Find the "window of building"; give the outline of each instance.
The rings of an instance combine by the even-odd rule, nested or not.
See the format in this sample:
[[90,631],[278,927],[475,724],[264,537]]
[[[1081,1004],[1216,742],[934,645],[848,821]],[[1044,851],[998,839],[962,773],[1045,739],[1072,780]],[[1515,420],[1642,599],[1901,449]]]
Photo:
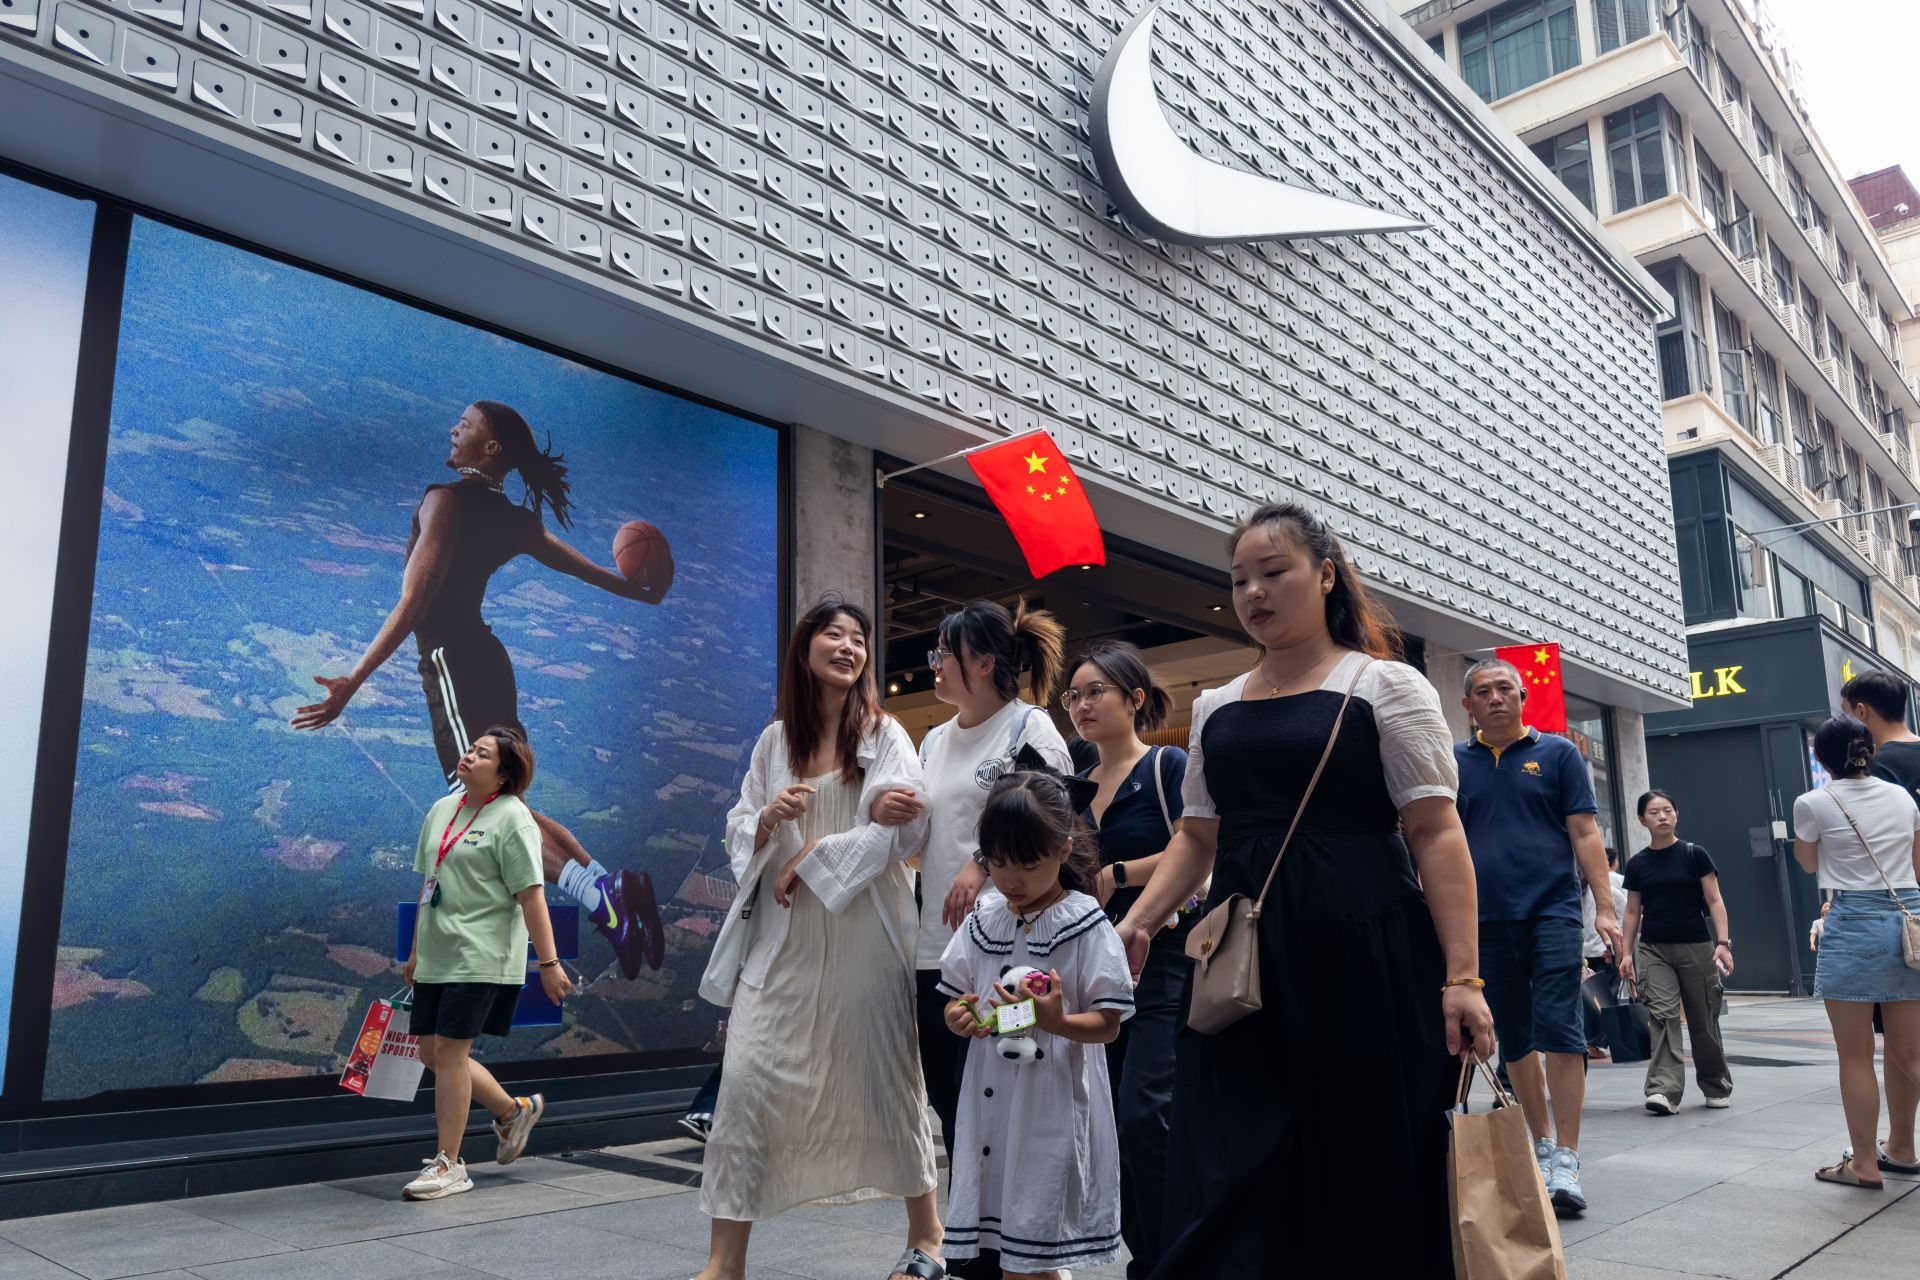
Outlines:
[[1438,57],[1445,61],[1445,46],[1444,33],[1431,36],[1427,41],[1430,50]]
[[1653,265],[1648,271],[1675,302],[1675,315],[1657,328],[1657,347],[1662,380],[1663,399],[1670,400],[1710,389],[1708,350],[1704,334],[1701,285],[1697,274],[1683,261],[1675,259]]
[[1800,309],[1812,343],[1815,359],[1824,359],[1826,355],[1825,334],[1821,310],[1817,297],[1812,289],[1803,284],[1800,289]]
[[1647,37],[1653,33],[1653,7],[1649,0],[1593,0],[1597,47],[1600,52],[1606,52]]
[[1717,167],[1703,148],[1696,143],[1695,158],[1698,180],[1699,204],[1711,230],[1726,243],[1725,229],[1731,220],[1731,209],[1724,172]]
[[1754,425],[1748,359],[1741,333],[1740,322],[1732,312],[1716,300],[1713,307],[1717,348],[1721,405],[1732,418],[1751,431]]
[[1676,38],[1676,43],[1681,45],[1691,71],[1702,87],[1711,93],[1711,47],[1705,27],[1693,13],[1683,7],[1672,15],[1671,20],[1678,29],[1678,18],[1683,12],[1685,17],[1684,40]]
[[1831,423],[1823,416],[1816,416],[1815,445],[1809,452],[1803,478],[1808,489],[1821,498],[1837,498],[1837,485],[1843,469],[1839,455],[1836,434]]
[[1723,104],[1738,104],[1742,96],[1742,85],[1724,58],[1717,58],[1720,83],[1720,99]]
[[1585,124],[1534,145],[1532,149],[1537,158],[1559,178],[1563,185],[1591,211],[1595,211],[1590,134]]
[[1789,205],[1796,221],[1802,229],[1810,229],[1812,225],[1810,200],[1803,180],[1797,169],[1789,163],[1786,167],[1788,179]]
[[1854,402],[1863,417],[1869,422],[1878,422],[1873,400],[1873,388],[1864,362],[1859,355],[1855,353],[1850,360],[1853,379]]
[[1621,836],[1620,796],[1614,768],[1614,745],[1611,713],[1606,707],[1569,694],[1566,699],[1568,727],[1566,735],[1587,763],[1597,804],[1596,822],[1605,846],[1613,848],[1622,855],[1622,865],[1628,850],[1619,843]]
[[1797,297],[1792,265],[1779,241],[1769,237],[1769,255],[1770,275],[1773,291],[1769,300],[1791,302]]
[[1890,542],[1892,538],[1892,523],[1889,512],[1883,509],[1888,506],[1888,495],[1884,484],[1877,473],[1871,473],[1869,477],[1868,498],[1868,510],[1875,512],[1871,518],[1874,533],[1883,543]]
[[1824,473],[1824,462],[1820,454],[1822,444],[1814,425],[1809,399],[1805,393],[1789,379],[1785,382],[1786,400],[1790,428],[1801,471],[1801,483],[1810,489],[1818,489],[1814,476],[1817,469]]
[[1831,222],[1828,216],[1818,203],[1810,201],[1810,210],[1814,226],[1827,236],[1831,237]]
[[1826,332],[1827,338],[1825,355],[1829,356],[1838,361],[1844,357],[1845,345],[1842,335],[1837,323],[1829,316],[1826,325]]
[[1778,617],[1779,613],[1774,583],[1775,571],[1774,557],[1763,545],[1759,544],[1742,528],[1735,526],[1735,569],[1742,591],[1741,615],[1748,618],[1771,619]]
[[1458,30],[1462,78],[1486,101],[1496,101],[1577,65],[1580,59],[1574,0],[1514,0],[1478,18],[1461,24]]
[[1775,142],[1774,133],[1761,115],[1756,110],[1752,115],[1753,129],[1760,157],[1772,157],[1775,152]]
[[1780,398],[1778,365],[1770,353],[1756,344],[1752,352],[1752,368],[1757,415],[1755,432],[1763,444],[1777,444],[1787,441],[1786,426]]
[[1837,246],[1838,278],[1842,284],[1850,283],[1853,278],[1854,273],[1852,257],[1843,246]]
[[1621,212],[1669,195],[1676,189],[1676,175],[1685,171],[1679,117],[1663,98],[1654,97],[1608,115],[1605,122],[1615,212]]
[[1812,610],[1811,595],[1811,585],[1805,577],[1775,559],[1777,615],[1782,619],[1807,616]]
[[1849,445],[1843,447],[1845,473],[1839,478],[1839,499],[1842,506],[1852,517],[1846,522],[1849,532],[1857,533],[1865,531],[1865,523],[1859,514],[1865,510],[1863,480],[1861,462],[1858,451]]

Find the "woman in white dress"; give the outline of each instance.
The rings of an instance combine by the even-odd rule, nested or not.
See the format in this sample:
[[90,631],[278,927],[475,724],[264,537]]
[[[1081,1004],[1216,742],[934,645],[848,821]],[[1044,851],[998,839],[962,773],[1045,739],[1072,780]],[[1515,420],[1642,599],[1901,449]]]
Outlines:
[[803,1204],[903,1197],[907,1201],[908,1249],[891,1274],[894,1280],[940,1280],[944,1275],[931,1132],[914,1044],[913,884],[905,864],[925,839],[927,821],[915,751],[902,725],[881,710],[867,655],[871,625],[865,612],[830,595],[798,622],[787,649],[776,719],[757,741],[741,797],[727,818],[727,850],[739,887],[700,990],[709,1001],[732,1006],[716,1116],[705,1153],[700,1207],[712,1218],[710,1258],[697,1280],[743,1280],[751,1225]]

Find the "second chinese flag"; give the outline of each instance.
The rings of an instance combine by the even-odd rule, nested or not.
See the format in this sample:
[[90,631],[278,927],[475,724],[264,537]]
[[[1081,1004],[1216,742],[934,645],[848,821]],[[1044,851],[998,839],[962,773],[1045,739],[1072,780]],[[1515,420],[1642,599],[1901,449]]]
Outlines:
[[1564,688],[1562,683],[1560,647],[1556,642],[1499,647],[1495,651],[1496,656],[1518,668],[1526,695],[1521,716],[1524,723],[1543,732],[1565,733],[1568,727]]
[[967,455],[968,463],[1007,522],[1035,579],[1072,565],[1105,565],[1104,545],[1101,531],[1089,501],[1064,455],[1045,432],[1034,432]]

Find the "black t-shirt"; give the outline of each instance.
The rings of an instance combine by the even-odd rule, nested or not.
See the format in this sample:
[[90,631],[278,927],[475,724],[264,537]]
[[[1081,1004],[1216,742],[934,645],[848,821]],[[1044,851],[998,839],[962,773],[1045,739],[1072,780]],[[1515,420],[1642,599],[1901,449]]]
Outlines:
[[1718,872],[1708,853],[1699,846],[1681,840],[1663,850],[1644,849],[1629,859],[1624,875],[1624,888],[1640,894],[1642,914],[1640,939],[1649,943],[1689,943],[1714,941],[1701,878]]
[[1872,769],[1872,775],[1900,786],[1920,805],[1920,741],[1898,741],[1884,744],[1876,749]]

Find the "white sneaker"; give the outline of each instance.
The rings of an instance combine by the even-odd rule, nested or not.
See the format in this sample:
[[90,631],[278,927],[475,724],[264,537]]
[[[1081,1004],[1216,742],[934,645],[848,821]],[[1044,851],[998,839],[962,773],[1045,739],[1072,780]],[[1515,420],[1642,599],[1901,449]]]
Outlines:
[[1705,1106],[1712,1109],[1725,1109],[1731,1106],[1731,1093],[1719,1097],[1707,1096],[1704,1101]]
[[1674,1101],[1658,1093],[1650,1093],[1645,1096],[1645,1106],[1647,1110],[1656,1114],[1673,1115],[1677,1113],[1678,1107]]
[[498,1139],[497,1162],[501,1165],[510,1164],[522,1154],[533,1129],[545,1111],[543,1094],[536,1093],[530,1097],[520,1097],[515,1099],[517,1109],[513,1117],[504,1122],[494,1121],[491,1126]]
[[435,1199],[472,1190],[473,1186],[464,1161],[450,1159],[443,1151],[418,1176],[403,1189],[403,1198],[411,1200],[426,1200]]

